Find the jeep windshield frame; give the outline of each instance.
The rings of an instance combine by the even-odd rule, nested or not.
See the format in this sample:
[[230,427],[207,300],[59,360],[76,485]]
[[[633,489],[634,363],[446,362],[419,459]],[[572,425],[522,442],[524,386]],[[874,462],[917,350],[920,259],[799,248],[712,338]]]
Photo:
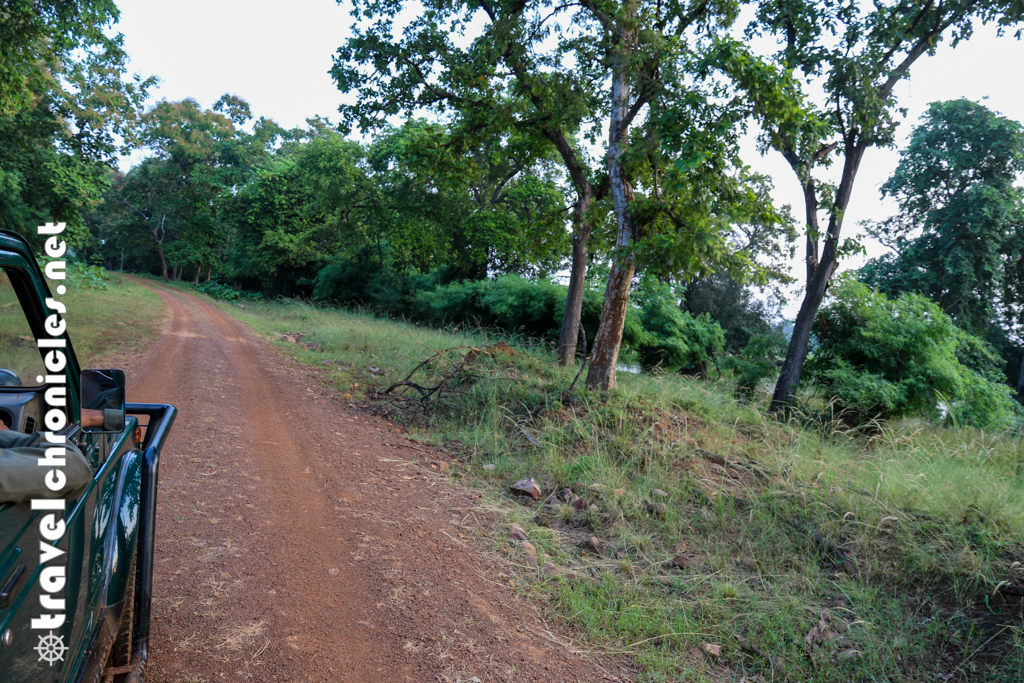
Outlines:
[[[0,229],[0,264],[11,283],[33,336],[37,340],[41,338],[54,338],[44,331],[44,320],[53,313],[66,320],[65,316],[49,310],[45,305],[45,299],[53,297],[46,282],[44,274],[36,261],[28,244],[19,234]],[[67,330],[56,337],[63,339],[65,344],[63,351],[66,357],[66,365],[64,372],[67,384],[68,423],[77,423],[80,419],[80,367]],[[44,384],[37,386],[0,387],[0,393],[39,391],[45,388]]]

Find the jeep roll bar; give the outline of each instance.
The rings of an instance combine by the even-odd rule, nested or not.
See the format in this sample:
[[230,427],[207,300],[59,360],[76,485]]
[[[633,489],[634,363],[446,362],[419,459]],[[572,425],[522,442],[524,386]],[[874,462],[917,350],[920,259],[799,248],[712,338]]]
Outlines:
[[132,655],[126,683],[140,683],[144,677],[148,658],[153,582],[152,578],[154,562],[157,484],[160,454],[176,417],[177,410],[174,406],[165,404],[127,403],[125,410],[126,414],[149,416],[145,436],[140,448],[143,452],[143,458],[141,475],[140,520],[137,563],[137,582],[135,594]]

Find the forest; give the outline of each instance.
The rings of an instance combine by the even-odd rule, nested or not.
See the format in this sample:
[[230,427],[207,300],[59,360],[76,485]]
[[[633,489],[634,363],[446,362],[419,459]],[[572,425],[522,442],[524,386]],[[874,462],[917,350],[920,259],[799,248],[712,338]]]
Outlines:
[[[288,129],[253,113],[245,99],[230,92],[208,107],[194,99],[151,102],[155,78],[130,73],[113,3],[102,0],[12,4],[0,17],[0,227],[31,235],[39,222],[65,221],[82,278],[95,266],[183,280],[218,298],[298,298],[424,324],[497,330],[550,345],[560,365],[586,364],[586,387],[613,390],[620,369],[732,378],[741,401],[767,390],[772,414],[830,409],[855,426],[914,415],[951,425],[1020,430],[1024,395],[1024,126],[968,99],[935,102],[915,128],[882,192],[899,206],[894,216],[862,227],[888,251],[858,270],[838,271],[843,258],[863,251],[863,241],[843,219],[850,202],[875,200],[854,184],[863,157],[895,143],[901,115],[895,86],[941,42],[956,46],[980,24],[994,23],[1012,40],[1024,22],[1022,5],[1007,0],[861,3],[836,0],[659,2],[423,1],[414,17],[405,3],[354,0],[352,36],[334,54],[332,76],[345,99],[338,124],[312,114],[304,127]],[[803,207],[776,206],[771,197],[772,179],[752,172],[742,159],[741,136],[756,130],[760,154],[783,156],[803,190]],[[800,283],[796,320],[781,318],[786,286]],[[800,252],[801,272],[789,273],[790,259]],[[134,152],[130,169],[117,161]]]
[[[161,466],[151,681],[370,679],[389,662],[427,681],[600,680],[571,672],[573,663],[639,683],[916,681],[1021,683],[1024,644],[1024,124],[981,98],[938,97],[920,117],[906,115],[914,70],[971,40],[1019,41],[1024,28],[1022,0],[344,0],[336,10],[350,21],[325,58],[341,110],[309,112],[303,126],[281,126],[228,84],[213,97],[158,98],[159,74],[135,73],[113,0],[0,0],[0,229],[18,231],[42,252],[36,226],[62,221],[69,254],[66,318],[82,363],[144,370],[128,401],[147,393],[183,409]],[[888,150],[895,160],[878,194],[867,169]],[[755,173],[754,159],[778,159],[782,174]],[[1010,88],[1020,65],[991,63]],[[795,206],[776,201],[783,183],[800,192]],[[32,338],[9,324],[2,337],[18,345]],[[18,317],[11,287],[0,318]],[[185,61],[192,35],[173,35]],[[271,7],[247,2],[247,19]]]

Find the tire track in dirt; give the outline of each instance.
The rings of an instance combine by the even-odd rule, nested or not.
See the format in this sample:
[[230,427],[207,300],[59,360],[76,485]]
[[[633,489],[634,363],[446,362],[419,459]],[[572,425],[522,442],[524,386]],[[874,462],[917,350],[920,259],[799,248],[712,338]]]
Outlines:
[[471,681],[619,681],[593,660],[580,658],[555,641],[534,609],[501,584],[501,566],[474,551],[469,536],[488,531],[490,521],[469,493],[412,464],[398,427],[344,407],[332,391],[316,386],[313,372],[286,359],[241,323],[198,297],[136,280],[159,293],[171,313],[164,333],[128,377],[128,400],[170,402],[181,410],[161,462],[150,674],[151,682],[274,681]]

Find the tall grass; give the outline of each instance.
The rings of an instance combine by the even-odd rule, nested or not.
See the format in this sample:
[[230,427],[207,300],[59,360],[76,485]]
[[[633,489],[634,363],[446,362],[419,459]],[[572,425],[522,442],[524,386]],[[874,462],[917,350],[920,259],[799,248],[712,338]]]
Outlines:
[[[995,590],[1004,582],[1024,586],[1024,444],[1008,435],[949,429],[914,420],[880,426],[869,433],[850,433],[840,423],[778,422],[764,416],[765,400],[737,404],[729,386],[670,376],[620,374],[620,388],[607,394],[582,389],[564,397],[576,368],[558,368],[546,347],[519,347],[514,355],[480,356],[472,379],[422,413],[388,409],[424,437],[455,445],[461,465],[455,475],[489,492],[488,504],[525,527],[540,556],[539,568],[527,565],[515,541],[498,540],[524,581],[524,590],[541,598],[582,649],[627,654],[640,666],[642,681],[763,680],[825,681],[1024,680],[1024,645],[1019,608]],[[349,312],[324,310],[297,303],[248,303],[224,308],[273,338],[296,330],[324,348],[318,353],[279,341],[303,361],[319,366],[334,385],[371,407],[386,407],[373,392],[402,377],[437,350],[459,345],[480,347],[496,339],[477,329],[434,330]],[[531,475],[548,495],[567,487],[588,501],[581,509],[548,498],[546,506],[512,499],[507,484]],[[435,362],[416,376],[424,385],[440,377],[446,366]],[[598,536],[605,550],[600,557],[576,547],[589,536]],[[683,569],[665,566],[675,556],[685,557]],[[721,655],[704,654],[705,645],[720,645]]]

